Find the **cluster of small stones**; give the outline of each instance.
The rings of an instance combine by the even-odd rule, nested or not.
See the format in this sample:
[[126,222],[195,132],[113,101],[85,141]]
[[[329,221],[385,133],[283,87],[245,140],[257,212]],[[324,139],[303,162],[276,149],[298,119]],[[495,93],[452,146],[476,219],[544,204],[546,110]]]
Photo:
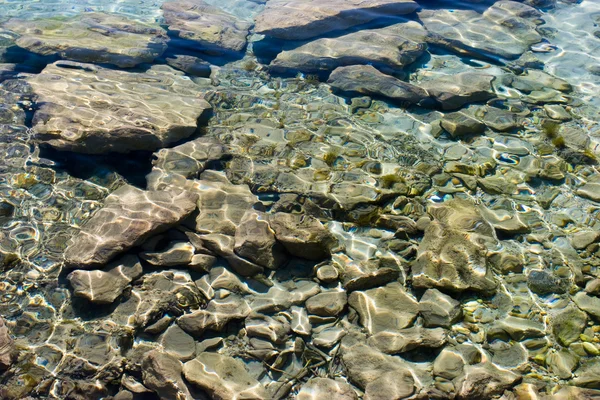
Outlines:
[[[124,21],[122,17],[99,14],[38,22],[9,19],[4,28],[12,31],[16,46],[50,58],[41,74],[17,74],[15,66],[0,63],[0,132],[14,139],[0,144],[5,161],[0,172],[0,273],[0,398],[116,399],[491,399],[591,399],[600,396],[600,294],[598,208],[600,185],[591,120],[600,113],[580,102],[571,84],[545,71],[531,48],[543,40],[543,1],[496,1],[479,13],[468,10],[429,10],[410,0],[270,0],[258,10],[254,27],[223,4],[193,0],[162,3],[167,29]],[[155,151],[145,187],[136,187],[114,172],[96,171],[89,180],[75,178],[39,155],[38,144],[84,153]],[[419,19],[352,32],[352,27],[389,15],[413,15]],[[245,51],[249,32],[254,34],[245,58],[217,68],[201,58]],[[264,43],[293,42],[265,65],[254,56]],[[459,57],[429,52],[430,47],[479,60],[486,69],[464,64]],[[159,63],[146,70],[117,70],[104,64],[129,67],[156,59]],[[82,40],[69,44],[59,35],[82,30]],[[199,57],[169,52],[174,47],[201,50]],[[290,70],[319,75],[282,78]],[[26,127],[26,114],[33,106],[32,131]],[[107,39],[124,45],[104,52]],[[428,67],[416,67],[424,55],[431,57]]]

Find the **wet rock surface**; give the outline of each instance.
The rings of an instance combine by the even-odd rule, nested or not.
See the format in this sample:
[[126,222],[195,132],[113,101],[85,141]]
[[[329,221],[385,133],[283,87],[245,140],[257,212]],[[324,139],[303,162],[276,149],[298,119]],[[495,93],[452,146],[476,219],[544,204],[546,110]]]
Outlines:
[[265,10],[256,17],[256,32],[283,39],[292,40],[305,39],[321,35],[328,32],[345,29],[358,24],[365,23],[387,14],[398,15],[408,14],[418,9],[418,4],[410,0],[405,0],[333,1],[326,3],[322,3],[314,1],[284,0],[277,0],[267,3]]
[[63,59],[89,63],[111,64],[124,68],[133,67],[139,64],[151,62],[156,58],[161,56],[167,47],[168,38],[166,32],[158,25],[144,23],[114,14],[102,13],[88,13],[72,18],[47,18],[35,20],[12,19],[3,24],[4,28],[19,34],[16,44],[20,47],[43,56],[57,56]]
[[192,135],[196,130],[198,119],[210,106],[193,88],[193,84],[181,74],[168,67],[154,67],[144,73],[118,71],[93,65],[68,62],[57,62],[46,67],[40,74],[33,76],[28,80],[41,105],[34,118],[33,126],[39,140],[61,150],[76,151],[85,153],[124,152],[135,150],[154,150]]
[[65,253],[65,258],[70,265],[81,267],[88,267],[106,263],[120,253],[132,247],[140,244],[152,235],[168,229],[182,220],[196,209],[196,195],[186,192],[173,193],[167,192],[144,191],[131,186],[123,186],[109,196],[106,200],[103,208],[98,211],[86,224],[70,244]]

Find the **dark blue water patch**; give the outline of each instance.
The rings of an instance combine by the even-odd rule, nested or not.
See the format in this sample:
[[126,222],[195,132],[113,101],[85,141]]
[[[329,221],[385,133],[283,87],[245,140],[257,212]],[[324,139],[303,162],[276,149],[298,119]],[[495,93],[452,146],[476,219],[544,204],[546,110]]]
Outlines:
[[66,172],[70,175],[83,180],[88,180],[98,177],[106,176],[116,172],[127,180],[127,182],[144,190],[146,186],[146,175],[152,170],[152,152],[142,151],[134,151],[127,154],[113,153],[98,155],[83,154],[56,150],[48,146],[41,146],[40,151],[40,157],[51,160],[56,164],[52,167]]

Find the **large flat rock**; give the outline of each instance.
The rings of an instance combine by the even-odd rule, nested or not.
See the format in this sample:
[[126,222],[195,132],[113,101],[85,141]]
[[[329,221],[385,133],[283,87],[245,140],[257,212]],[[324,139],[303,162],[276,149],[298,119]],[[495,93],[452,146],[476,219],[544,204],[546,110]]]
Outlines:
[[333,31],[346,29],[353,26],[368,22],[383,16],[408,14],[413,12],[418,8],[418,4],[411,0],[330,0],[326,1],[314,0],[269,0],[263,12],[256,17],[255,32],[277,38],[291,40],[300,40],[315,37]]
[[426,10],[419,12],[419,17],[430,34],[428,40],[432,43],[475,56],[480,55],[512,59],[517,58],[528,50],[532,44],[540,42],[542,38],[535,29],[536,25],[525,18],[526,14],[515,15],[509,10],[496,6],[490,8],[483,14],[470,10],[450,10],[446,9]]
[[146,239],[155,234],[166,230],[175,225],[190,214],[196,209],[197,195],[184,191],[175,192],[163,191],[145,191],[126,184],[107,197],[103,208],[94,214],[84,225],[81,230],[70,242],[65,254],[67,264],[80,268],[88,268],[104,264],[120,253],[134,246],[142,244]]
[[199,117],[211,106],[202,97],[200,89],[180,72],[166,66],[155,66],[143,73],[136,73],[108,69],[89,64],[62,61],[47,66],[40,74],[29,77],[28,81],[37,97],[38,109],[33,119],[33,128],[37,139],[58,149],[87,153],[126,152],[136,150],[155,150],[191,135],[196,131]]
[[424,31],[420,24],[412,21],[407,22],[380,29],[364,30],[334,38],[324,38],[315,40],[292,50],[282,52],[270,64],[271,68],[275,70],[295,69],[305,72],[314,72],[333,69],[340,66],[359,64],[371,64],[396,69],[400,69],[412,63],[425,52],[426,46],[423,42],[419,42],[406,37],[402,34],[407,30],[420,29]]
[[201,0],[188,0],[184,1],[171,1],[163,3],[162,8],[165,20],[169,27],[169,33],[173,36],[189,41],[200,50],[216,53],[231,51],[240,52],[246,47],[246,38],[252,24],[237,17],[217,7],[211,5]]
[[34,20],[11,19],[3,26],[21,35],[15,42],[20,47],[44,56],[57,56],[64,59],[86,62],[99,63],[107,63],[126,68],[135,66],[141,63],[151,62],[166,50],[168,39],[166,31],[157,25],[152,25],[129,19],[119,15],[102,13],[86,13],[72,18],[50,18]]
[[354,93],[387,97],[398,102],[415,104],[421,102],[430,96],[427,91],[419,87],[382,73],[372,66],[368,65],[354,65],[352,66],[340,67],[334,70],[327,82],[334,88],[340,91]]

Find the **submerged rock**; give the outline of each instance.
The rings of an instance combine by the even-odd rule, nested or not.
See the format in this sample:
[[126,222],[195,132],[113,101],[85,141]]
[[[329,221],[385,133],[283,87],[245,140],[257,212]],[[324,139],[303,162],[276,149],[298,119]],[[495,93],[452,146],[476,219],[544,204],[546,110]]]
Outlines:
[[214,299],[210,301],[205,309],[195,311],[189,314],[186,314],[178,318],[177,323],[181,328],[192,335],[197,337],[201,335],[205,330],[209,329],[219,331],[223,329],[228,322],[245,318],[250,314],[251,310],[246,301],[238,295],[230,295],[223,299]]
[[327,378],[313,378],[303,385],[295,398],[297,400],[333,399],[338,400],[358,400],[358,396],[351,386],[347,383],[340,380],[336,380]]
[[315,72],[335,69],[340,66],[363,64],[374,65],[390,69],[400,69],[411,64],[425,52],[426,46],[421,42],[417,42],[402,35],[407,26],[413,29],[420,27],[418,23],[411,21],[380,29],[364,30],[334,38],[324,38],[315,40],[291,50],[281,52],[270,64],[270,68],[275,71],[293,69],[305,72]]
[[460,307],[460,302],[457,301],[436,289],[427,289],[419,301],[419,312],[423,317],[425,327],[444,327],[448,328],[460,318],[462,311]]
[[446,331],[441,328],[428,329],[420,327],[413,327],[396,331],[389,331],[385,330],[376,334],[369,338],[368,344],[373,346],[385,353],[390,354],[404,353],[419,348],[438,348],[444,345],[447,340]]
[[[444,45],[448,48],[477,57],[498,57],[510,59],[514,59],[529,50],[530,46],[541,41],[541,37],[535,28],[535,24],[521,17],[510,15],[510,12],[498,7],[490,8],[483,15],[473,10],[461,10],[457,9],[449,10],[442,9],[430,10],[424,10],[418,13],[420,19],[431,34],[431,41],[438,45]],[[509,19],[501,19],[504,15]]]
[[160,26],[147,24],[118,15],[96,12],[92,13],[84,13],[78,16],[69,18],[51,18],[27,20],[21,19],[11,19],[3,26],[21,35],[16,41],[17,45],[30,51],[45,56],[57,56],[64,59],[83,62],[112,64],[122,68],[134,67],[139,64],[151,62],[165,51],[167,47],[168,38],[166,33]]
[[14,342],[9,333],[8,328],[5,323],[4,319],[0,315],[0,373],[7,369],[11,366],[15,358],[15,353]]
[[435,218],[427,227],[417,252],[417,257],[412,266],[413,282],[414,287],[446,289],[452,291],[472,290],[486,292],[493,292],[497,285],[493,277],[493,273],[487,258],[488,245],[495,244],[494,230],[483,218],[474,204],[465,200],[455,199],[430,208],[429,211]]
[[411,0],[332,0],[325,2],[314,0],[270,0],[262,13],[255,18],[256,24],[255,29],[257,33],[288,40],[300,40],[315,37],[331,31],[340,30],[371,21],[382,16],[409,14],[418,9],[418,4]]
[[460,108],[464,105],[470,103],[484,101],[494,97],[494,92],[492,89],[492,82],[496,78],[492,75],[468,72],[465,72],[454,75],[445,75],[423,82],[418,85],[425,90],[440,103],[442,109],[449,110]]
[[199,117],[211,106],[202,98],[200,88],[181,73],[167,66],[154,66],[145,72],[127,72],[104,68],[90,64],[85,64],[63,61],[49,65],[39,74],[30,76],[27,80],[38,98],[38,109],[33,118],[33,129],[38,140],[58,149],[85,153],[126,152],[137,150],[155,150],[191,135],[196,131]]
[[110,304],[119,297],[131,281],[139,277],[143,272],[142,266],[136,256],[128,255],[110,264],[103,270],[96,270],[92,271],[82,270],[76,270],[70,273],[67,277],[73,289],[74,295],[85,298],[92,303],[105,304]]
[[375,68],[369,65],[353,65],[355,66],[341,67],[334,70],[327,82],[336,89],[346,92],[354,92],[363,94],[384,96],[399,102],[416,104],[428,98],[429,94],[424,90],[418,87],[382,73]]
[[274,232],[270,227],[267,221],[267,215],[251,210],[246,213],[237,228],[235,235],[235,243],[234,252],[240,256],[266,268],[273,269],[277,269],[285,260],[285,256],[283,252],[283,247],[276,241]]
[[126,184],[107,197],[103,208],[94,214],[84,225],[79,233],[73,237],[65,252],[65,260],[69,265],[81,268],[88,268],[106,263],[120,253],[130,248],[141,244],[148,238],[158,233],[165,231],[178,223],[190,214],[196,209],[196,195],[188,192],[169,192],[145,191]]
[[207,393],[213,399],[217,400],[242,399],[268,399],[267,393],[263,386],[254,378],[249,374],[242,362],[234,358],[216,353],[203,352],[196,358],[190,361],[186,362],[183,368],[183,374],[187,380]]
[[356,310],[360,317],[360,324],[367,329],[370,334],[374,334],[387,331],[392,332],[396,332],[411,325],[416,318],[419,310],[417,301],[404,288],[401,284],[394,282],[383,287],[361,291],[356,291],[351,293],[348,300],[350,306]]
[[182,377],[183,366],[177,358],[167,353],[158,350],[154,350],[149,352],[143,357],[141,367],[144,386],[154,391],[160,398],[177,399],[191,399],[192,397]]
[[[251,24],[225,11],[202,0],[168,1],[162,4],[163,14],[170,34],[184,41],[177,44],[187,47],[193,47],[198,50],[214,54],[221,54],[228,51],[241,52],[246,46],[246,40]],[[185,40],[190,41],[191,45],[186,45]]]
[[270,214],[268,219],[270,226],[275,233],[276,238],[285,248],[291,255],[298,257],[318,261],[330,257],[332,249],[338,244],[337,240],[321,222],[312,216],[292,214],[278,212],[274,214]]

